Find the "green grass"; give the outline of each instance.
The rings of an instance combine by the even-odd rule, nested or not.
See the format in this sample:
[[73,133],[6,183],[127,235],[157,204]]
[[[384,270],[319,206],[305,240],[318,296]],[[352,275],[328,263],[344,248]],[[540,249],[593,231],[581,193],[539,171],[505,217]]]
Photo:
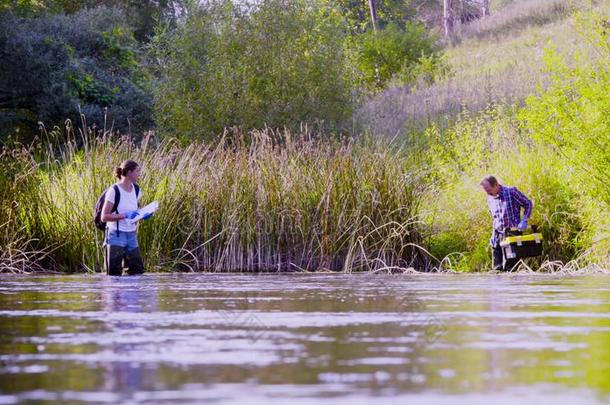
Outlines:
[[[477,183],[486,174],[495,174],[506,184],[518,187],[534,200],[533,223],[541,226],[545,239],[544,251],[548,262],[543,268],[567,262],[608,267],[610,255],[610,189],[605,175],[610,161],[610,97],[608,91],[610,80],[607,62],[610,58],[610,44],[607,38],[607,13],[585,13],[577,16],[580,41],[587,44],[584,55],[562,56],[558,51],[547,51],[545,55],[545,69],[549,74],[549,86],[538,95],[530,97],[524,107],[499,105],[477,113],[462,113],[450,127],[430,126],[424,135],[430,147],[423,152],[434,173],[434,187],[424,200],[432,201],[427,244],[434,255],[441,256],[456,251],[465,253],[452,261],[451,267],[474,270],[488,267],[488,260],[483,253],[488,248],[489,220],[484,197]],[[597,58],[586,57],[592,50]]]
[[92,209],[98,195],[115,181],[112,177],[113,168],[128,157],[142,164],[143,175],[140,183],[143,194],[143,204],[158,199],[161,208],[153,219],[142,224],[138,234],[150,270],[227,271],[377,270],[394,267],[425,267],[429,261],[416,246],[419,241],[417,229],[421,185],[415,165],[405,153],[382,142],[367,140],[322,141],[311,135],[255,131],[250,133],[227,133],[221,142],[214,146],[196,143],[182,148],[170,141],[157,144],[150,138],[145,138],[141,145],[133,145],[128,139],[96,138],[89,134],[43,151],[33,148],[19,158],[20,170],[29,171],[25,183],[13,197],[2,203],[18,207],[13,216],[14,222],[24,225],[17,235],[22,238],[39,240],[30,247],[53,247],[52,259],[67,271],[93,271],[100,269],[102,233],[93,227]]
[[549,84],[543,55],[547,47],[553,47],[561,55],[570,60],[575,53],[582,53],[590,59],[598,57],[592,45],[583,39],[575,12],[593,10],[608,15],[610,11],[610,4],[606,2],[596,2],[564,0],[543,1],[539,0],[514,1],[490,16],[462,28],[456,45],[447,44],[445,50],[445,61],[451,73],[430,86],[407,87],[391,87],[364,105],[356,114],[356,121],[372,133],[393,137],[397,134],[407,135],[414,131],[422,131],[432,123],[443,126],[451,125],[462,111],[476,112],[484,110],[491,105],[520,104],[529,95],[536,94]]
[[505,39],[519,34],[524,30],[534,27],[539,27],[562,20],[571,15],[574,11],[593,8],[596,2],[581,0],[520,0],[497,8],[492,11],[491,15],[484,18],[476,19],[467,24],[457,26],[451,40],[452,44],[458,44],[473,39],[488,42],[492,41],[499,42]]

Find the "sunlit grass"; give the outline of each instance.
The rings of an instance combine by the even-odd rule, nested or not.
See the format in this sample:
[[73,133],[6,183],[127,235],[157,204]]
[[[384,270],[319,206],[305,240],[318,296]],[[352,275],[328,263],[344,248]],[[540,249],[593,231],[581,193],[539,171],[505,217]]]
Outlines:
[[489,216],[478,180],[488,172],[499,173],[505,183],[516,185],[536,202],[532,222],[541,226],[545,237],[545,256],[526,262],[527,268],[554,272],[564,269],[609,268],[598,248],[606,246],[599,225],[599,207],[593,200],[589,207],[567,184],[561,161],[549,151],[528,149],[520,141],[516,126],[506,117],[501,121],[491,110],[488,116],[464,117],[431,153],[427,163],[392,143],[364,138],[357,140],[323,140],[306,132],[299,134],[267,131],[227,132],[218,144],[193,143],[183,147],[169,140],[159,143],[149,136],[136,146],[127,138],[105,136],[96,138],[92,133],[21,149],[8,164],[0,207],[8,221],[2,225],[0,271],[13,272],[32,270],[101,271],[103,233],[93,227],[93,206],[100,193],[114,181],[113,168],[124,159],[133,158],[143,166],[143,176],[140,182],[144,204],[157,199],[162,207],[152,220],[141,224],[139,234],[149,271],[361,271],[401,273],[425,270],[441,272],[490,270]]
[[545,1],[537,0],[518,1],[485,19],[480,20],[462,28],[462,33],[458,33],[459,43],[446,46],[444,56],[452,74],[430,85],[414,88],[410,86],[389,88],[364,105],[357,113],[357,121],[374,133],[392,137],[398,134],[408,134],[413,130],[423,130],[432,123],[444,126],[451,124],[462,111],[476,112],[500,104],[519,104],[529,95],[536,94],[547,83],[544,59],[544,49],[550,46],[569,59],[577,52],[594,57],[593,47],[579,35],[578,23],[574,11],[597,10],[606,14],[610,12],[610,5],[606,2],[590,2],[566,0]]
[[101,269],[102,233],[93,226],[93,207],[97,198],[105,188],[113,184],[113,168],[128,157],[142,164],[143,174],[140,183],[144,204],[157,199],[161,208],[152,220],[142,224],[138,232],[149,270],[220,271],[250,271],[373,270],[390,266],[424,268],[428,263],[424,252],[416,246],[419,241],[417,229],[421,184],[417,169],[406,153],[386,143],[364,139],[336,141],[322,140],[310,133],[292,134],[286,132],[254,131],[250,133],[229,132],[214,146],[196,143],[181,147],[171,141],[156,143],[149,136],[136,146],[128,138],[94,137],[91,133],[44,145],[46,152],[35,148],[20,159],[24,169],[30,170],[26,183],[13,200],[18,208],[15,219],[25,227],[19,233],[28,238],[37,238],[37,246],[56,246],[52,258],[68,270],[92,271]]

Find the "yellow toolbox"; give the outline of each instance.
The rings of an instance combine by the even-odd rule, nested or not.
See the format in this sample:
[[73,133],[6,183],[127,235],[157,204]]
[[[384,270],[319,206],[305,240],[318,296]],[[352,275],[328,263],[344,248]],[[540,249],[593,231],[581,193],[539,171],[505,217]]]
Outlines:
[[530,233],[532,234],[506,236],[500,243],[500,246],[503,250],[504,254],[507,259],[530,257],[533,257],[542,255],[542,244],[543,238],[541,233]]

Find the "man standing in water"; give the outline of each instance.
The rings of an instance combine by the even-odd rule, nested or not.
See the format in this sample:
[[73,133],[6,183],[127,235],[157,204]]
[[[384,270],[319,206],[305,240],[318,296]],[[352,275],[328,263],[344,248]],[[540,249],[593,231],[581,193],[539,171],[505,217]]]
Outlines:
[[[504,238],[507,229],[515,227],[522,231],[526,229],[533,207],[533,203],[522,193],[515,187],[502,186],[494,176],[488,175],[483,178],[480,184],[488,196],[488,204],[489,210],[493,218],[493,230],[490,242],[493,250],[493,270],[512,270],[517,263],[519,259],[505,259],[499,242]],[[521,209],[523,209],[523,215],[521,215]]]

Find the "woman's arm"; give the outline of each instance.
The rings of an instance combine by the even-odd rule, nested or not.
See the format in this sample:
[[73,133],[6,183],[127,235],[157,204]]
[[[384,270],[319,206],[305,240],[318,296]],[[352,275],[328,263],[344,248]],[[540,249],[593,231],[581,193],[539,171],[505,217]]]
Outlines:
[[101,217],[101,221],[104,222],[113,222],[121,220],[126,218],[124,214],[118,214],[120,213],[112,214],[111,212],[113,208],[114,205],[115,204],[106,200],[104,203],[102,210]]

